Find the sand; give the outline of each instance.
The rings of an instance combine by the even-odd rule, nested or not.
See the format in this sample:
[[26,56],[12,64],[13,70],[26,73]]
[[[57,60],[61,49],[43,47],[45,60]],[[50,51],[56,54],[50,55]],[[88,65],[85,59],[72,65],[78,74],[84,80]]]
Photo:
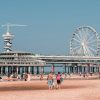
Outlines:
[[49,90],[48,89],[47,81],[45,80],[39,81],[41,80],[35,80],[27,82],[23,81],[16,81],[0,82],[0,100],[100,100],[100,80],[98,79],[96,80],[64,80],[62,84],[61,89],[57,89]]

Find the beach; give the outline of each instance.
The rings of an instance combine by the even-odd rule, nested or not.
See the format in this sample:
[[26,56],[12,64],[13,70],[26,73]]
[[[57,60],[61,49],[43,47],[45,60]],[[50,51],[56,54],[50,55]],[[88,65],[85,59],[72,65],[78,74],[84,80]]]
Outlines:
[[100,100],[100,80],[98,79],[96,80],[64,80],[62,84],[61,85],[61,89],[55,89],[55,88],[52,90],[48,90],[48,88],[47,81],[46,80],[42,80],[41,82],[41,80],[25,81],[14,81],[0,82],[0,100]]

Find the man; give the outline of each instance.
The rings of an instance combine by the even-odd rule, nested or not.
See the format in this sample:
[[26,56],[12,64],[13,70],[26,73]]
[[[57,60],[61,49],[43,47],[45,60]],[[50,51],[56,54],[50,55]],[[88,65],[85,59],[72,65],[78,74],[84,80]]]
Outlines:
[[47,77],[49,90],[52,90],[53,82],[53,75],[51,71]]

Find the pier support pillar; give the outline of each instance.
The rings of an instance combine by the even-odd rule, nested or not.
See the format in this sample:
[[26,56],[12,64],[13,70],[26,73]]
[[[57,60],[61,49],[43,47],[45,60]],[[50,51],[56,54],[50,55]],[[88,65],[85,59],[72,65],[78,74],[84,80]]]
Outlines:
[[70,67],[72,66],[68,66],[68,73],[70,73]]
[[16,66],[16,72],[18,75],[18,66]]
[[26,73],[25,68],[24,66],[24,73]]
[[99,66],[99,73],[100,71],[100,64]]
[[28,73],[32,72],[31,71],[30,65],[28,68]]
[[37,66],[37,73],[35,74],[39,74],[39,66]]
[[34,66],[34,73],[36,76],[36,66]]
[[32,65],[32,74],[34,74],[34,67]]
[[9,66],[5,67],[5,73],[7,76],[8,72],[8,67]]
[[66,72],[66,63],[65,65],[65,74]]
[[3,67],[1,67],[1,72],[0,72],[2,76],[3,72]]
[[51,71],[53,74],[54,72],[54,64],[52,64]]
[[42,65],[41,67],[41,74],[45,73],[44,72],[44,69]]

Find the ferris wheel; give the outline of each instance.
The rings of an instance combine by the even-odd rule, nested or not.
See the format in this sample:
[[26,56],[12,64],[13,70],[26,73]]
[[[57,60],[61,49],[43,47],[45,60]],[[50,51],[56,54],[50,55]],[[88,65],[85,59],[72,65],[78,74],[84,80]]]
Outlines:
[[85,26],[77,28],[73,34],[72,38],[70,42],[70,54],[73,56],[97,56],[99,54],[100,44],[99,36],[95,29],[89,26],[87,26],[83,27]]

